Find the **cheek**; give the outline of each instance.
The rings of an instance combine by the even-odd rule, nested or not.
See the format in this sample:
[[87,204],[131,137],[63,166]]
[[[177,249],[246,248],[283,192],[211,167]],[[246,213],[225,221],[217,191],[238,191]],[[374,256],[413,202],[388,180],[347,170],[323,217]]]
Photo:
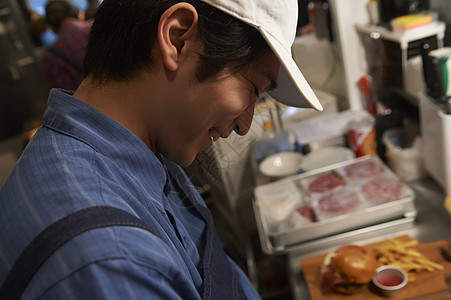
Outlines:
[[251,124],[253,119],[255,106],[255,102],[252,102],[240,116],[239,120],[240,122],[240,127],[246,128],[246,127],[250,127],[250,123]]
[[248,89],[240,88],[242,89],[229,90],[225,92],[221,95],[220,100],[218,101],[216,106],[220,114],[229,116],[233,118],[236,118],[247,111],[252,104],[250,100],[251,98],[250,94]]

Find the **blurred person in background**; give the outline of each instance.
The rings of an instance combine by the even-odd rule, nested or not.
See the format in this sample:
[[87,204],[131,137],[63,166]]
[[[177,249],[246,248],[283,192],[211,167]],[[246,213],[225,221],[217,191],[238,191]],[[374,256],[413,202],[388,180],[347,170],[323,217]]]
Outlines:
[[39,47],[43,45],[41,38],[41,34],[47,30],[48,26],[45,20],[45,17],[41,15],[35,11],[27,0],[17,0],[17,2],[24,18],[34,46]]
[[80,10],[71,2],[67,0],[52,0],[47,3],[45,17],[48,24],[57,35],[56,41],[49,46],[42,54],[42,66],[47,77],[51,88],[60,88],[68,90],[75,90],[81,82],[83,78],[83,61],[85,54],[87,42],[92,21],[84,21],[85,16],[84,12]]
[[96,12],[99,6],[100,5],[99,0],[88,0],[88,6],[85,12],[85,19],[88,20],[94,19],[95,15]]

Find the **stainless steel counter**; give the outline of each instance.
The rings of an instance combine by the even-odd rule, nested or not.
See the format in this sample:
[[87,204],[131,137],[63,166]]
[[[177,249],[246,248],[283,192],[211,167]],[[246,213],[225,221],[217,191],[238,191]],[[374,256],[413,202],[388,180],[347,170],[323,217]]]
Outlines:
[[444,239],[451,242],[451,218],[443,206],[445,197],[444,190],[435,182],[430,178],[426,178],[411,182],[409,184],[416,194],[415,203],[418,213],[413,223],[400,224],[397,226],[376,226],[362,229],[356,234],[346,236],[346,233],[338,238],[330,238],[309,246],[299,248],[288,253],[289,275],[293,295],[294,299],[311,299],[308,290],[306,283],[303,277],[300,261],[303,257],[313,256],[326,253],[332,251],[338,246],[347,243],[354,243],[362,245],[405,234],[407,234],[421,242],[426,243]]

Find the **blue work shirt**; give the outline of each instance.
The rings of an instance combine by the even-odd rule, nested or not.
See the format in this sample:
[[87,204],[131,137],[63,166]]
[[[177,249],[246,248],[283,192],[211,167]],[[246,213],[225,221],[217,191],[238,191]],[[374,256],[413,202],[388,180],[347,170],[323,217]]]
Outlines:
[[[173,162],[158,154],[154,154],[140,139],[118,123],[86,103],[71,96],[70,92],[53,89],[50,94],[42,125],[27,146],[12,172],[0,190],[0,285],[19,255],[31,240],[50,224],[76,210],[97,205],[106,205],[120,208],[137,216],[154,229],[159,236],[137,227],[112,227],[96,229],[80,234],[65,244],[49,257],[34,276],[23,294],[24,299],[202,299],[202,276],[200,250],[206,224],[189,203],[205,204],[181,168]],[[259,299],[258,295],[246,276],[233,261],[228,258],[248,299]],[[190,191],[187,202],[176,187],[182,185],[187,185]],[[178,170],[176,176],[167,177],[167,167]]]

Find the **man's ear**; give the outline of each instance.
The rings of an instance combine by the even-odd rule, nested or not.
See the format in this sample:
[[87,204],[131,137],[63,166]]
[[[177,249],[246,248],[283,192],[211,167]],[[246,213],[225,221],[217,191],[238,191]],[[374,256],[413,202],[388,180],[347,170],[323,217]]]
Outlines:
[[186,58],[187,53],[195,47],[200,37],[198,33],[198,15],[196,9],[191,4],[185,3],[179,3],[172,6],[162,14],[158,26],[157,35],[165,66],[170,71],[176,71],[181,61]]

